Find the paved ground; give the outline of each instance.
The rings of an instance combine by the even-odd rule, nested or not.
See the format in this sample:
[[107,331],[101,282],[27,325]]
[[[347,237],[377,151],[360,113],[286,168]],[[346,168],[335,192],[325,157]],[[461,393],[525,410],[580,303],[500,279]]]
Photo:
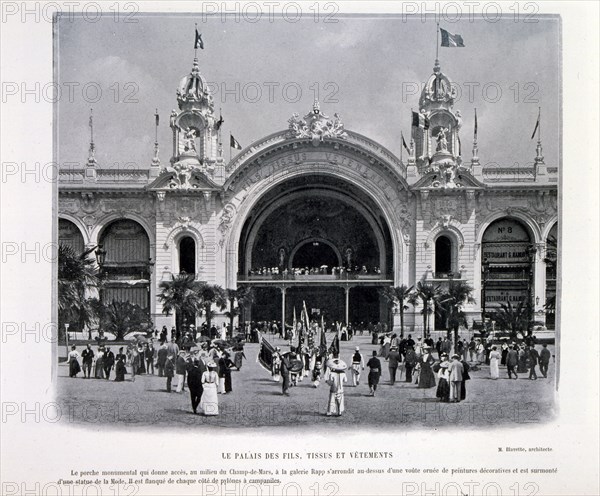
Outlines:
[[[521,374],[518,380],[507,380],[504,366],[500,369],[501,379],[489,380],[489,367],[484,366],[470,373],[472,380],[467,381],[467,400],[458,404],[439,403],[435,397],[435,388],[419,389],[413,384],[398,382],[393,386],[389,385],[387,365],[383,362],[383,374],[377,396],[369,397],[365,370],[358,387],[348,386],[345,391],[346,410],[341,418],[325,416],[328,397],[328,387],[323,381],[317,389],[306,379],[291,390],[290,397],[281,396],[281,384],[271,380],[270,376],[256,361],[258,344],[248,344],[245,348],[246,359],[241,370],[232,372],[233,393],[219,396],[220,415],[215,418],[192,414],[187,387],[184,393],[166,393],[166,379],[147,375],[137,376],[134,383],[128,374],[127,381],[121,383],[97,379],[69,378],[67,365],[59,365],[57,389],[57,401],[61,407],[63,421],[93,427],[139,428],[157,424],[162,426],[212,428],[311,426],[316,424],[317,428],[332,424],[338,427],[395,425],[400,429],[407,425],[440,428],[473,426],[482,428],[544,422],[553,418],[555,412],[554,395],[554,362],[550,366],[549,378],[535,381],[527,380],[527,374]],[[370,344],[370,337],[356,336],[352,342],[341,342],[341,357],[349,363],[355,345],[359,345],[364,356],[369,356],[376,347]],[[285,343],[269,336],[270,341],[286,350]]]

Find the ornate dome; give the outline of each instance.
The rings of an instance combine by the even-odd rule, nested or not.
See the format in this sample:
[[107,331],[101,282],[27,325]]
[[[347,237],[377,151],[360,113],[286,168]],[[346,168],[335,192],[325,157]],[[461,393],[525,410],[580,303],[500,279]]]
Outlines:
[[198,59],[194,58],[193,66],[190,73],[181,79],[178,87],[177,94],[180,109],[183,109],[186,104],[204,104],[212,109],[213,103],[206,79],[200,73],[198,63]]
[[434,106],[443,106],[447,108],[451,108],[454,102],[454,98],[456,97],[456,91],[451,80],[444,74],[441,71],[439,60],[436,59],[433,70],[433,74],[429,77],[421,94],[419,102],[419,109],[427,108],[434,104]]

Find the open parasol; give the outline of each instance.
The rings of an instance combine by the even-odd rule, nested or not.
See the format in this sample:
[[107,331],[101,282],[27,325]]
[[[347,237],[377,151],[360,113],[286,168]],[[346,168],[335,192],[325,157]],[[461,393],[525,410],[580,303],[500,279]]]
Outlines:
[[343,360],[339,359],[331,359],[327,361],[327,367],[331,370],[335,372],[342,372],[346,370],[347,370],[348,366],[347,365]]

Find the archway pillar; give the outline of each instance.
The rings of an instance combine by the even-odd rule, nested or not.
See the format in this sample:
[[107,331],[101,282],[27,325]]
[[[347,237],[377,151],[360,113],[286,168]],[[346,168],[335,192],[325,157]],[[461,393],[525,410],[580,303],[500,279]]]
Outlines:
[[544,261],[544,256],[546,252],[546,247],[545,243],[538,243],[536,247],[537,249],[533,266],[534,274],[533,302],[534,312],[534,320],[545,324],[546,320],[545,303],[546,305],[546,264]]
[[[272,188],[295,177],[318,174],[344,179],[369,196],[379,210],[389,229],[393,254],[393,280],[396,285],[408,281],[407,261],[403,259],[406,249],[405,243],[408,238],[410,229],[410,216],[407,212],[407,201],[398,188],[393,188],[383,174],[377,174],[372,165],[370,175],[366,171],[370,169],[356,161],[342,170],[338,164],[328,163],[323,156],[323,163],[316,165],[310,161],[296,163],[276,169],[267,163],[257,164],[252,168],[253,174],[249,177],[242,177],[226,186],[231,192],[220,216],[220,230],[222,238],[221,245],[226,247],[226,287],[237,287],[237,280],[239,248],[238,244],[244,223],[253,207],[264,194]],[[263,180],[256,180],[259,176]],[[303,155],[298,153],[290,155]]]

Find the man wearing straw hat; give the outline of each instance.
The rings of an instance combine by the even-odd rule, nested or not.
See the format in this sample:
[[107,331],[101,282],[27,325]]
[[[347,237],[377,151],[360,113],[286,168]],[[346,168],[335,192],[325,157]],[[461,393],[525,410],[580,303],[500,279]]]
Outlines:
[[355,351],[352,358],[352,382],[354,387],[358,386],[360,381],[360,376],[361,370],[364,370],[365,366],[363,357],[358,346],[356,346]]
[[333,358],[327,362],[327,377],[326,381],[330,387],[330,391],[328,407],[326,415],[330,416],[334,415],[341,416],[344,410],[344,395],[343,384],[348,381],[345,372],[347,365],[340,359],[338,354],[334,353]]

